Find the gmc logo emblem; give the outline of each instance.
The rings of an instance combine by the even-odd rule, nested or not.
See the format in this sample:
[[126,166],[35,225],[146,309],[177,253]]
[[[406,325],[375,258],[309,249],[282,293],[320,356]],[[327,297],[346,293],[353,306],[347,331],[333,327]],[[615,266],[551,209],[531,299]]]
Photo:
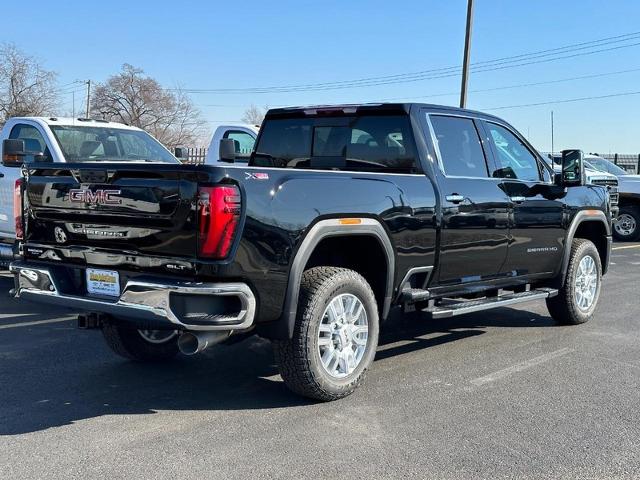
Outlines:
[[123,199],[116,197],[121,194],[121,190],[109,190],[99,189],[94,191],[86,189],[72,189],[69,193],[70,201],[76,203],[85,203],[95,205],[99,204],[110,205],[120,205]]

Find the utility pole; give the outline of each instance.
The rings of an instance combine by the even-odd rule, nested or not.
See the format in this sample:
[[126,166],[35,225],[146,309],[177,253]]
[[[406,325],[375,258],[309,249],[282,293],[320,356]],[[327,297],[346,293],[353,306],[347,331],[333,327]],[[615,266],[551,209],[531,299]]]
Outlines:
[[467,8],[466,29],[464,53],[461,88],[460,103],[460,108],[466,108],[468,77],[468,72],[470,60],[470,53],[472,29],[473,17],[473,0],[467,0],[468,3]]
[[90,114],[90,94],[91,84],[91,80],[87,80],[86,83],[87,87],[86,106],[86,117],[84,118],[89,118]]
[[552,109],[551,114],[551,150],[552,154],[555,152],[554,147],[554,113]]

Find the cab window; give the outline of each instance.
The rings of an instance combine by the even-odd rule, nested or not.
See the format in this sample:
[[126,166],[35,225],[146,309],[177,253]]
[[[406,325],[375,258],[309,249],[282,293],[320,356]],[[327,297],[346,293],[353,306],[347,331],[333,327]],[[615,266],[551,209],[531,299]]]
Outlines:
[[468,118],[439,115],[431,115],[430,119],[435,135],[444,173],[448,176],[483,178],[488,178],[487,165],[480,139],[473,120]]
[[497,166],[492,173],[492,177],[499,178],[517,179],[527,181],[541,181],[541,176],[540,167],[535,156],[523,143],[520,139],[507,129],[499,125],[486,122],[489,137],[495,148]]
[[369,115],[345,116],[339,115],[308,118],[279,118],[269,119],[263,124],[260,139],[249,165],[289,168],[396,173],[412,174],[421,171],[416,151],[408,115]]
[[19,139],[24,141],[25,147],[25,152],[30,153],[23,158],[26,163],[30,163],[35,161],[34,153],[42,153],[45,157],[40,161],[50,161],[50,152],[42,135],[38,129],[34,126],[26,124],[16,124],[12,129],[9,136],[10,139]]
[[237,156],[245,157],[249,157],[249,156],[253,150],[255,142],[255,138],[251,135],[245,132],[239,131],[228,131],[224,134],[223,138],[228,138],[234,140],[235,148],[235,152]]

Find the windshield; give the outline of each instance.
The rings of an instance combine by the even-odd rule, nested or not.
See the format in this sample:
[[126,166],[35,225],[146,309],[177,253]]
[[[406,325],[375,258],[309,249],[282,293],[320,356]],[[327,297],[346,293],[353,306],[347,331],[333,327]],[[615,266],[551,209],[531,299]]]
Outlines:
[[50,126],[67,161],[72,162],[99,161],[141,161],[178,163],[177,159],[160,143],[144,131],[90,126]]
[[596,157],[590,157],[585,161],[588,167],[602,172],[610,173],[619,176],[624,175],[628,175],[628,172],[609,161],[608,160]]

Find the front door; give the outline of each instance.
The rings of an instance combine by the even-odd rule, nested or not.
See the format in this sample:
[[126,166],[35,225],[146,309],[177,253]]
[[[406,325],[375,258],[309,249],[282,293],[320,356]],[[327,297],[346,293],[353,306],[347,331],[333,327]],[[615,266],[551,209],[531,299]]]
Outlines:
[[491,173],[492,177],[502,178],[502,187],[511,200],[511,212],[510,245],[504,271],[513,276],[548,274],[557,271],[563,254],[564,231],[563,226],[564,204],[561,200],[563,189],[554,185],[551,173],[544,166],[540,158],[517,133],[506,126],[491,122],[483,122],[495,160]]
[[476,120],[470,118],[435,114],[428,114],[438,165],[437,171],[443,214],[437,277],[439,286],[470,286],[474,283],[498,277],[506,260],[508,247],[508,217],[510,201],[503,189],[501,179],[490,178],[486,152],[483,147]]

